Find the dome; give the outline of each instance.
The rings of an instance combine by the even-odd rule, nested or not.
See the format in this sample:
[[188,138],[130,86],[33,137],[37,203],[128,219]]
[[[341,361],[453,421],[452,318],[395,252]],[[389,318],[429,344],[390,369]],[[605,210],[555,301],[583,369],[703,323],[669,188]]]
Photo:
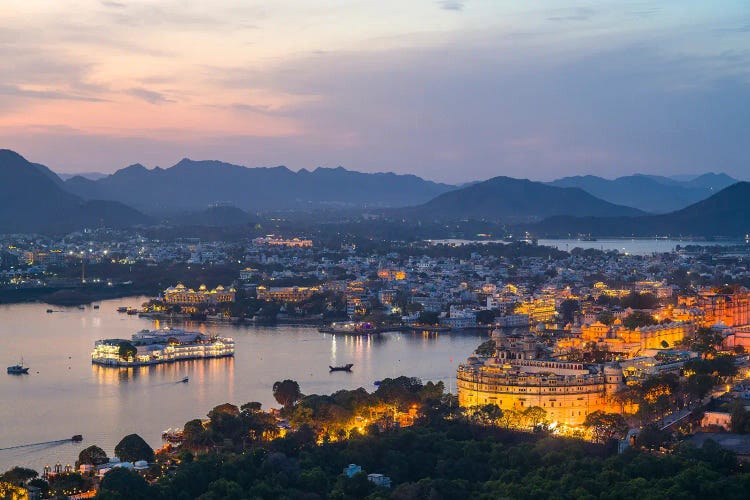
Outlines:
[[199,288],[199,291],[206,291],[207,289],[207,288],[205,284],[201,284]]

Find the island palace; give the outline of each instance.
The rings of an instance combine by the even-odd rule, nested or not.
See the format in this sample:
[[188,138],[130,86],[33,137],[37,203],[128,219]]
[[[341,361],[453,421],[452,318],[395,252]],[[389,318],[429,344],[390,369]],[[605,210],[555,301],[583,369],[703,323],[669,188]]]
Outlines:
[[158,364],[184,360],[203,359],[229,357],[234,355],[234,342],[232,338],[211,336],[197,332],[190,332],[178,329],[165,328],[160,330],[143,330],[133,335],[130,341],[123,339],[105,339],[96,341],[94,350],[92,354],[92,363],[107,366],[138,366]]

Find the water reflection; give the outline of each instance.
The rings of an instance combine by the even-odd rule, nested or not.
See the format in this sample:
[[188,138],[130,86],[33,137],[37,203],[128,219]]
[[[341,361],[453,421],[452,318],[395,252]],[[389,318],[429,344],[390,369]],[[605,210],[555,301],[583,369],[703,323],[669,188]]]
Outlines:
[[[26,377],[0,377],[0,395],[6,404],[0,404],[0,448],[13,444],[47,441],[83,433],[85,441],[79,445],[67,444],[52,449],[0,451],[0,471],[17,464],[41,469],[45,463],[72,463],[82,447],[97,444],[110,453],[122,436],[136,431],[153,446],[158,446],[163,429],[182,425],[187,420],[204,417],[213,406],[226,402],[238,404],[259,400],[265,407],[277,405],[270,390],[275,381],[289,378],[299,381],[303,393],[327,393],[360,387],[374,391],[374,381],[404,374],[430,380],[446,380],[448,385],[455,372],[456,362],[466,357],[487,335],[482,332],[452,334],[441,332],[395,332],[366,336],[348,336],[323,334],[312,328],[290,327],[242,327],[220,324],[158,322],[116,313],[117,306],[139,306],[146,298],[132,298],[125,300],[102,301],[101,309],[71,310],[46,314],[46,304],[24,304],[0,307],[0,357],[8,366],[23,355],[32,372]],[[91,364],[90,355],[94,342],[101,338],[128,338],[140,329],[170,326],[233,337],[236,348],[235,358],[184,361],[144,367],[105,367]],[[354,363],[353,372],[330,372],[328,366]],[[189,377],[189,383],[177,383],[185,376]]]

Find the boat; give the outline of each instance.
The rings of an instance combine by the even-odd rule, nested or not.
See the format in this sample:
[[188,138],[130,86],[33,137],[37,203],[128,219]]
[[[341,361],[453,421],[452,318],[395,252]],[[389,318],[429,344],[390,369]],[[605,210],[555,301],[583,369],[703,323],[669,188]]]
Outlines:
[[100,309],[100,305],[97,304],[93,306],[93,309]]
[[350,363],[342,366],[330,366],[329,364],[329,369],[331,372],[336,371],[345,371],[350,372],[352,369],[353,365],[354,364]]
[[77,309],[81,310],[85,310],[85,306],[81,305],[77,307],[79,308]]
[[189,378],[190,377],[186,376],[184,378],[177,382],[180,383],[187,383],[189,382]]
[[129,315],[136,315],[138,314],[138,310],[134,308],[127,308],[126,313]]
[[47,308],[46,313],[52,313],[54,312],[53,309],[48,309]]
[[71,441],[76,442],[81,442],[83,439],[82,435],[78,434],[72,436]]
[[7,367],[7,373],[13,375],[28,374],[29,370],[29,367],[25,367],[23,363],[23,358],[19,364],[18,364]]
[[121,306],[117,308],[117,312],[120,313],[125,313],[128,311],[128,307],[126,306]]

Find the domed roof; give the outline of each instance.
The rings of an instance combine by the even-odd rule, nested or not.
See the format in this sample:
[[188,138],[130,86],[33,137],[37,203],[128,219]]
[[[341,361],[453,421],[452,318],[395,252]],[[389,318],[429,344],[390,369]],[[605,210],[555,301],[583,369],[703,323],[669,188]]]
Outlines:
[[205,284],[201,284],[199,288],[199,291],[206,291],[207,289],[207,288]]

